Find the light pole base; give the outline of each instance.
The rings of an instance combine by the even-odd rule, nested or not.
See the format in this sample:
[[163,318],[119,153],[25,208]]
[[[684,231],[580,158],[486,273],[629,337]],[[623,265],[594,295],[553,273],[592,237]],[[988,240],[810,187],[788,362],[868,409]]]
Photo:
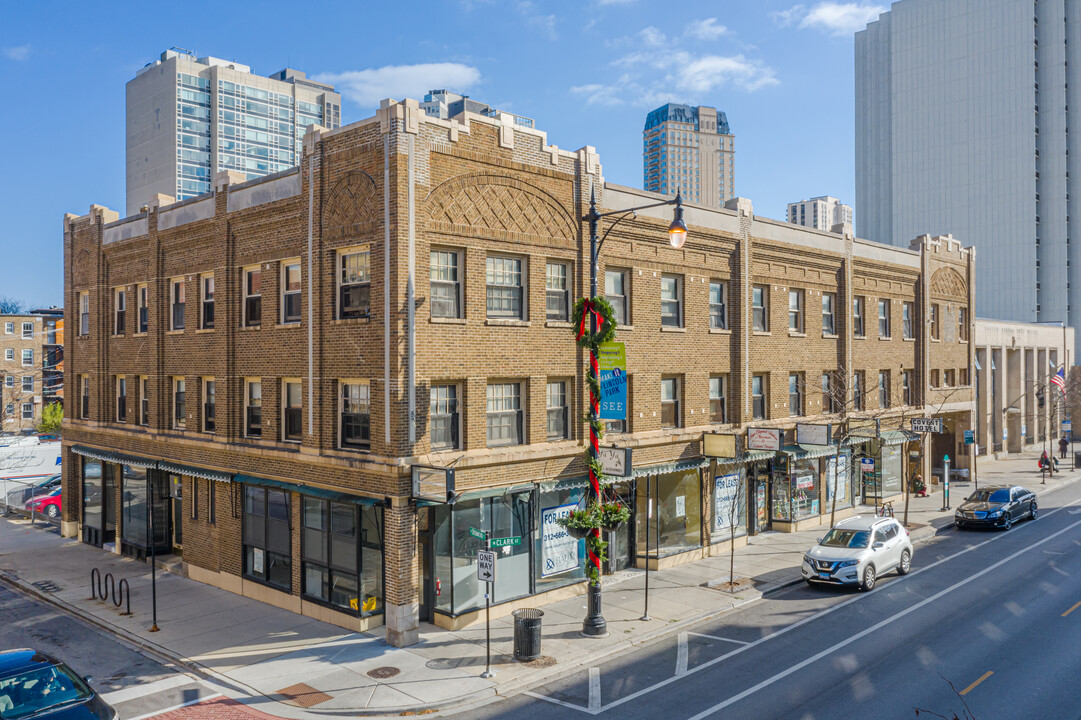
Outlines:
[[591,582],[588,586],[588,613],[583,622],[583,627],[579,635],[589,638],[602,638],[608,636],[607,625],[605,620],[601,614],[601,587]]
[[494,672],[488,671],[484,671],[486,672],[481,673],[480,677],[483,678],[487,679],[494,678],[495,676]]

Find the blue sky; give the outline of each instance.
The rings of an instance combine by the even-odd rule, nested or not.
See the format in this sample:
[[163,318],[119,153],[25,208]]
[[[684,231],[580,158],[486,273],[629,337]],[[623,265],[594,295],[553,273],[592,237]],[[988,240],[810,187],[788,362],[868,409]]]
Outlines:
[[782,0],[730,0],[663,2],[656,0],[452,0],[405,3],[192,2],[178,3],[43,2],[5,3],[0,28],[0,85],[6,105],[0,116],[0,208],[0,293],[36,305],[62,303],[62,220],[64,212],[85,213],[92,202],[124,211],[124,91],[136,71],[172,45],[244,63],[263,76],[288,66],[334,81],[343,95],[343,123],[370,117],[382,97],[420,96],[426,89],[445,86],[506,110],[530,116],[561,149],[597,146],[608,181],[639,187],[642,182],[641,133],[646,112],[668,101],[713,105],[726,112],[736,139],[736,192],[753,200],[757,214],[781,218],[787,202],[827,193],[854,204],[853,32],[886,8],[884,2],[826,2]]

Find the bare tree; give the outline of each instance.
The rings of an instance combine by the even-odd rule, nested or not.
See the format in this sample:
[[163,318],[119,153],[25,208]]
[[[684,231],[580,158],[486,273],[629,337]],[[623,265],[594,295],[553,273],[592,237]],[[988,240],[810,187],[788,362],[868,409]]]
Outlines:
[[[734,594],[736,587],[734,571],[735,541],[737,528],[743,526],[744,514],[747,510],[747,480],[736,466],[725,466],[725,470],[731,471],[735,468],[735,472],[728,472],[718,478],[718,473],[714,471],[713,476],[723,481],[723,487],[719,484],[715,489],[715,508],[721,511],[717,514],[718,520],[726,523],[729,536],[729,551],[730,569],[727,589]],[[725,494],[724,506],[719,502],[722,490]]]
[[25,302],[16,299],[9,296],[0,296],[0,314],[21,314],[25,312],[27,306]]

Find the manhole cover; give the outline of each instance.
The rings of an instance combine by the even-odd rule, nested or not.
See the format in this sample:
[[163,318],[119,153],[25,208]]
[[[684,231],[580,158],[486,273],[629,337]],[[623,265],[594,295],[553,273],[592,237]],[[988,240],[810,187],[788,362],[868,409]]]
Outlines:
[[277,691],[277,693],[283,698],[283,702],[302,708],[308,708],[327,701],[333,699],[330,695],[324,693],[305,683],[299,683]]
[[387,679],[395,676],[400,673],[400,669],[392,666],[385,666],[376,668],[367,672],[368,676],[374,679]]

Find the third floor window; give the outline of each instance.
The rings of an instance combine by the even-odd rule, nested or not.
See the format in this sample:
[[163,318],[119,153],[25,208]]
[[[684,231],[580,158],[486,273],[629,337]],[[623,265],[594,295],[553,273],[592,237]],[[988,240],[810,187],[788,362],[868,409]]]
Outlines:
[[244,269],[243,274],[243,292],[244,296],[243,317],[243,325],[249,327],[261,325],[261,267]]
[[288,441],[299,442],[302,438],[302,383],[298,380],[283,382],[283,440]]
[[497,256],[491,256],[486,259],[486,293],[487,317],[497,319],[524,319],[524,309],[523,262],[521,258]]
[[125,333],[127,301],[127,292],[123,289],[116,289],[114,293],[114,334],[121,335]]
[[215,327],[215,279],[213,274],[208,274],[201,277],[201,328],[206,329],[210,329]]
[[185,283],[183,277],[170,281],[171,324],[169,329],[173,330],[182,330],[185,326]]
[[370,314],[370,249],[365,248],[339,252],[338,293],[338,310],[340,318],[368,318]]
[[753,330],[761,332],[767,332],[769,328],[768,321],[768,288],[763,285],[755,285],[752,289],[752,324]]
[[146,284],[137,286],[137,310],[138,314],[137,323],[137,332],[141,334],[146,333],[148,329],[149,316],[148,311],[148,288]]
[[661,279],[661,327],[682,327],[682,285],[680,276],[670,275],[663,275]]
[[709,295],[709,327],[712,329],[727,329],[727,290],[726,283],[714,280],[710,282]]
[[283,266],[282,275],[282,324],[298,323],[301,321],[301,266],[299,262],[291,262]]
[[550,321],[569,321],[569,273],[568,264],[560,262],[547,262],[546,267],[546,318]]
[[604,292],[606,298],[613,308],[617,325],[628,325],[630,321],[629,310],[628,274],[627,270],[608,269],[605,273],[605,283]]
[[430,255],[431,317],[452,318],[461,318],[461,293],[459,269],[459,253],[452,250],[432,250]]

